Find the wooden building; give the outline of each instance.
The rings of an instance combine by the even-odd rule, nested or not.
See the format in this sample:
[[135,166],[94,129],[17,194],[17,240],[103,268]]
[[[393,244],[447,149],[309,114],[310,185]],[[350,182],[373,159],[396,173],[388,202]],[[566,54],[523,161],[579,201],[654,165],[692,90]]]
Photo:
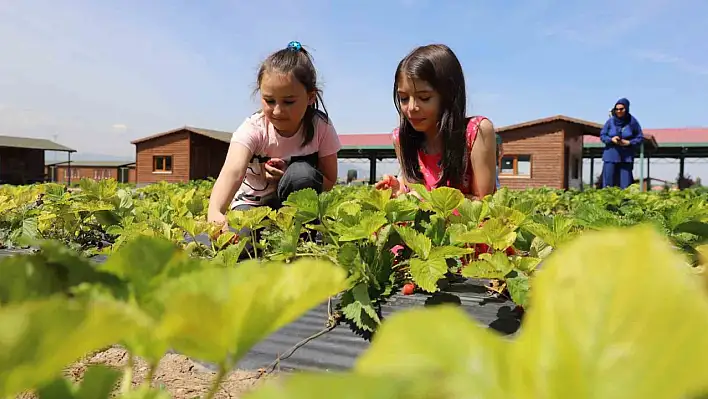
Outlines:
[[10,136],[0,136],[0,184],[12,184],[17,185],[37,183],[46,181],[47,177],[45,174],[45,151],[53,151],[66,152],[68,155],[68,160],[75,150],[46,139],[29,138]]
[[179,182],[217,177],[225,160],[232,133],[186,126],[165,132],[132,141],[136,148],[136,184],[143,185],[160,181]]
[[[523,189],[536,187],[563,188],[581,188],[584,150],[588,148],[587,141],[599,136],[602,125],[596,123],[560,115],[497,128],[503,140],[504,155],[500,163],[500,184],[511,189]],[[232,133],[191,127],[184,127],[133,141],[136,146],[136,180],[139,185],[165,180],[169,182],[182,182],[210,177],[217,177],[225,159]],[[339,134],[342,147],[339,153],[339,159],[368,159],[370,163],[370,183],[377,179],[376,164],[379,160],[396,158],[390,133],[375,134]],[[645,131],[645,152],[649,155],[657,149],[657,141]]]
[[521,189],[541,187],[558,188],[582,188],[582,178],[583,138],[586,135],[599,136],[602,126],[596,123],[559,115],[508,126],[497,129],[503,140],[503,156],[499,166],[500,180],[501,185],[513,189]]
[[69,164],[66,160],[62,162],[51,162],[46,165],[46,173],[49,181],[61,183],[65,183],[69,181],[77,182],[83,178],[98,180],[107,179],[114,179],[121,183],[136,183],[136,166],[135,162],[117,161],[73,161]]

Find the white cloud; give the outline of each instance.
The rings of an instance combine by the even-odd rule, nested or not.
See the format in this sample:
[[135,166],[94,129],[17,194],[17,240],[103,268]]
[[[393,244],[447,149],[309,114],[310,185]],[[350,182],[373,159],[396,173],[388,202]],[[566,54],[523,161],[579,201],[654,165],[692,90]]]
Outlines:
[[128,126],[124,124],[114,124],[111,126],[113,130],[122,132],[127,130],[128,128]]
[[672,65],[684,71],[695,74],[708,76],[708,65],[699,65],[681,57],[659,51],[649,50],[639,50],[634,52],[634,54],[637,58],[656,63]]

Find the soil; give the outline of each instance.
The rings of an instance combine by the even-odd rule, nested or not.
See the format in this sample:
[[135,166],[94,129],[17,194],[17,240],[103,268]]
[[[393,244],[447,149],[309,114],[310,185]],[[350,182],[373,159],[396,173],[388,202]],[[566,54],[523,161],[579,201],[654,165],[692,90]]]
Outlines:
[[[161,360],[152,383],[153,387],[163,386],[174,399],[191,399],[205,396],[213,381],[216,373],[182,355],[174,354],[168,354]],[[125,365],[128,357],[127,351],[119,347],[113,347],[109,349],[91,354],[69,366],[64,372],[65,377],[76,382],[81,380],[87,367],[93,364],[101,364],[122,369]],[[237,399],[264,382],[275,378],[274,374],[269,375],[258,378],[259,372],[235,370],[224,379],[215,397],[221,399]],[[148,364],[138,357],[135,361],[133,371],[133,386],[136,387],[142,383],[148,371]],[[20,399],[37,399],[32,393],[26,393],[16,397]]]

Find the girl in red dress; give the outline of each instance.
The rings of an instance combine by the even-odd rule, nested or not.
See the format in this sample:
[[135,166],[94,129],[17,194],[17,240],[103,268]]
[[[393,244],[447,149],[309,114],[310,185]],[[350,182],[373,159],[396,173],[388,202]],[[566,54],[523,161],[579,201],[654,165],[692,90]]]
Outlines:
[[480,199],[495,192],[496,186],[496,141],[494,127],[490,120],[482,116],[467,117],[466,112],[466,89],[464,76],[460,62],[450,48],[444,45],[436,44],[416,48],[399,63],[396,71],[394,85],[394,101],[400,117],[400,125],[391,133],[397,157],[401,167],[401,174],[398,178],[386,175],[375,186],[379,189],[392,188],[394,197],[409,191],[408,182],[423,183],[428,190],[444,186],[460,189],[469,199]]

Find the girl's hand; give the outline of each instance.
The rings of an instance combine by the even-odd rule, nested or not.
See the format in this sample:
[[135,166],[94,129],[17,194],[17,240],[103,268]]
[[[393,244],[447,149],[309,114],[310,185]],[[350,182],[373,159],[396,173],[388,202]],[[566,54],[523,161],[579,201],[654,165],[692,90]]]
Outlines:
[[[229,226],[225,215],[224,214],[215,212],[214,214],[210,213],[207,220],[211,223],[217,225],[221,225],[221,228],[220,232],[225,232],[229,231]],[[216,239],[218,237],[217,233],[216,237],[212,237],[212,239]]]
[[277,158],[272,158],[265,163],[266,179],[269,182],[278,182],[282,177],[284,173],[287,168],[287,164],[284,160]]
[[612,136],[611,142],[615,144],[619,144],[621,140],[619,136],[614,136],[613,138]]
[[629,146],[630,144],[631,143],[627,140],[623,139],[620,140],[620,145],[623,146]]
[[374,187],[381,190],[392,189],[392,197],[396,197],[401,194],[401,185],[399,180],[394,176],[388,175],[384,175],[381,181],[377,182]]

